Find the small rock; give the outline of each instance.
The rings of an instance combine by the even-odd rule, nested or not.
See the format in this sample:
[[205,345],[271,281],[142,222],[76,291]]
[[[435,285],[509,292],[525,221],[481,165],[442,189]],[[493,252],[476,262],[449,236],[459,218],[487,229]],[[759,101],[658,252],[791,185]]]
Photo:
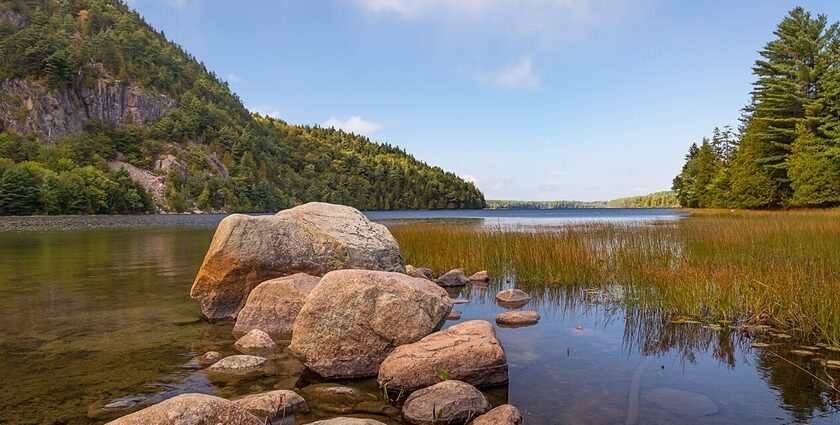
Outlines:
[[323,420],[310,423],[309,425],[386,425],[383,423],[372,419],[358,418],[339,417],[327,420]]
[[258,329],[254,329],[249,332],[237,340],[234,346],[239,351],[245,354],[257,355],[261,356],[270,355],[276,353],[280,350],[268,334]]
[[432,270],[428,268],[417,268],[412,265],[406,265],[406,274],[410,276],[418,278],[422,278],[432,280]]
[[248,296],[244,307],[237,316],[233,332],[236,337],[240,337],[254,329],[262,330],[273,338],[278,340],[291,338],[294,322],[308,296],[320,281],[320,277],[312,276],[302,273],[298,273],[293,275],[262,282],[253,289]]
[[523,421],[523,417],[518,409],[512,405],[508,404],[504,404],[499,406],[480,416],[473,421],[471,425],[520,425]]
[[269,361],[265,358],[251,355],[233,355],[224,358],[218,361],[205,370],[213,372],[238,375],[243,374],[248,374],[259,371],[268,365]]
[[415,343],[400,346],[384,360],[379,370],[378,381],[381,386],[393,391],[406,390],[411,391],[430,386],[440,381],[439,369],[444,369],[450,378],[478,386],[492,386],[508,382],[508,367],[505,352],[491,324],[481,320],[471,320],[432,334]]
[[540,319],[540,315],[534,311],[509,311],[497,315],[495,321],[500,325],[506,325],[511,327],[532,325],[537,323]]
[[221,353],[214,351],[208,351],[202,355],[195,358],[196,362],[202,367],[206,367],[211,365],[222,359],[224,357]]
[[298,411],[305,407],[306,403],[302,397],[293,391],[283,390],[276,390],[263,393],[251,395],[233,401],[253,415],[263,420],[269,420],[277,418],[283,418],[294,414]]
[[141,410],[117,419],[108,423],[110,425],[152,425],[218,424],[222,423],[226,425],[263,425],[262,421],[249,413],[239,405],[223,398],[202,394],[191,393],[177,396]]
[[659,387],[651,390],[646,393],[644,397],[647,401],[654,404],[663,409],[680,416],[692,418],[697,418],[717,413],[718,409],[714,401],[713,401],[703,394],[679,390],[672,388]]
[[480,282],[487,282],[490,280],[490,276],[488,272],[486,271],[480,271],[475,273],[469,277],[468,278],[469,281]]
[[503,303],[512,304],[524,304],[530,301],[532,297],[527,293],[521,290],[517,289],[510,289],[501,291],[496,294],[496,298],[499,302]]
[[466,304],[470,302],[470,300],[469,299],[465,299],[461,298],[463,299],[456,299],[452,302],[457,305],[458,304]]
[[436,281],[439,285],[446,287],[464,286],[470,282],[462,269],[455,269],[450,271],[439,277]]
[[403,414],[406,421],[415,425],[433,425],[443,423],[463,423],[490,410],[491,406],[485,396],[473,386],[457,380],[448,380],[417,391],[410,395],[403,406]]
[[460,311],[452,310],[447,317],[447,320],[460,320],[462,315],[462,314]]

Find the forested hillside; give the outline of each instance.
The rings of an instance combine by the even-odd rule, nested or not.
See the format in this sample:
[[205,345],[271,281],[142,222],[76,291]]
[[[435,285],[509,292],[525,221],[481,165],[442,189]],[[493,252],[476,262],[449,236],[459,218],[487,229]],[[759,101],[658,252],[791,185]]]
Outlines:
[[484,197],[472,183],[419,161],[397,147],[372,142],[367,138],[331,129],[290,125],[282,121],[252,115],[227,85],[201,63],[146,24],[139,15],[117,0],[0,0],[0,214],[69,213],[127,213],[194,210],[268,212],[315,200],[352,205],[361,209],[483,208]]
[[487,208],[492,209],[553,209],[576,208],[666,208],[679,206],[675,193],[671,191],[662,191],[645,195],[621,198],[608,201],[526,201],[504,200],[487,200]]
[[753,69],[756,78],[751,101],[744,110],[742,125],[737,134],[729,127],[714,130],[711,137],[691,145],[682,171],[674,180],[673,188],[677,193],[681,205],[688,207],[749,208],[826,207],[840,205],[840,33],[837,22],[831,24],[825,15],[814,16],[798,6],[780,23],[774,33],[776,37],[762,49]]

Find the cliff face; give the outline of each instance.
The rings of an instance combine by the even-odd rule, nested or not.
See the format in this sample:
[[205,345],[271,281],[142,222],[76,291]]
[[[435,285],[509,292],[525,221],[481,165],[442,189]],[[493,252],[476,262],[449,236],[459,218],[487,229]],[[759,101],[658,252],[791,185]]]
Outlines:
[[97,119],[117,126],[127,124],[148,125],[163,117],[176,106],[175,101],[166,95],[149,92],[131,83],[112,79],[98,63],[83,69],[79,74],[73,88],[57,89],[50,90],[38,82],[25,79],[0,80],[0,127],[22,133],[35,132],[42,142],[52,142],[66,135],[81,131],[88,120]]

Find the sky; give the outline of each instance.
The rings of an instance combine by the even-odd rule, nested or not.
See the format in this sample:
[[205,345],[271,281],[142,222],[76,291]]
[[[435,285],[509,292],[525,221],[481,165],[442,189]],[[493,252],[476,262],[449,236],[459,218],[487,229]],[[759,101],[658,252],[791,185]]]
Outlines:
[[194,0],[128,0],[147,21],[200,60],[227,82],[250,110],[298,124],[316,124],[364,134],[374,140],[400,146],[418,159],[474,181],[488,199],[547,200],[605,200],[669,189],[690,144],[710,135],[714,126],[737,125],[742,108],[748,103],[752,80],[751,67],[781,19],[796,5],[840,20],[840,4],[835,0],[804,1],[764,0],[725,1],[615,0]]

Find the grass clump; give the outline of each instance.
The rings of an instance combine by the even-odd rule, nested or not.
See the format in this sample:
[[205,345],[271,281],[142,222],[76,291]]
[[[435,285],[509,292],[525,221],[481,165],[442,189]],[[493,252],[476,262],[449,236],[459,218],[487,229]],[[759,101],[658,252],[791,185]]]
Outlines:
[[472,271],[487,269],[496,275],[511,275],[521,284],[570,285],[575,284],[596,285],[621,284],[625,289],[626,301],[678,315],[771,324],[788,329],[802,337],[813,337],[837,344],[840,340],[840,210],[820,210],[757,212],[718,210],[697,210],[685,219],[644,224],[599,223],[566,225],[523,229],[429,224],[394,226],[392,230],[410,264],[430,267],[440,272],[459,267]]

